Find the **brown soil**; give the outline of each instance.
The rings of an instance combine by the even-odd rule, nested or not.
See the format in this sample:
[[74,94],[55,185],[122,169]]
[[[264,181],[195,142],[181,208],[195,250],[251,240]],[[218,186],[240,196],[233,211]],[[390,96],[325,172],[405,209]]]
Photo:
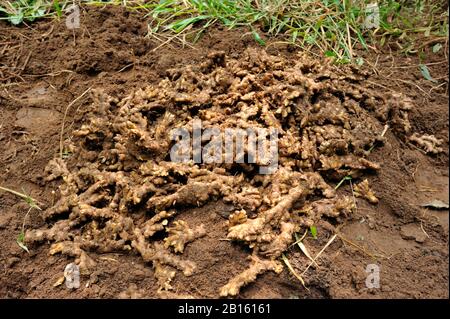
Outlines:
[[[414,106],[410,113],[411,131],[421,134],[432,134],[443,141],[443,152],[432,156],[405,140],[404,135],[388,130],[385,143],[370,154],[369,159],[380,164],[381,168],[374,174],[365,174],[380,202],[375,207],[362,198],[356,198],[357,209],[347,218],[339,223],[339,237],[328,247],[318,260],[320,268],[310,268],[303,277],[308,290],[285,268],[279,275],[269,271],[241,290],[240,298],[448,298],[448,210],[432,210],[419,206],[436,198],[448,203],[448,65],[442,49],[437,55],[428,50],[424,61],[441,86],[425,80],[418,69],[419,57],[408,57],[386,48],[382,53],[368,55],[365,68],[372,72],[365,82],[366,87],[383,93],[400,92],[412,99]],[[59,155],[61,125],[67,106],[89,88],[101,89],[108,95],[122,99],[137,89],[156,84],[165,77],[167,69],[204,62],[208,53],[222,50],[229,59],[240,59],[248,47],[260,48],[244,30],[228,31],[217,28],[208,33],[193,47],[181,47],[177,42],[162,46],[155,39],[146,38],[147,24],[142,17],[119,8],[96,8],[83,11],[80,30],[68,31],[63,21],[40,21],[29,27],[14,28],[1,21],[0,57],[0,185],[29,194],[47,208],[58,199],[58,183],[45,182],[44,169],[49,161]],[[29,245],[29,255],[17,245],[16,241],[29,206],[11,193],[0,192],[0,298],[112,298],[129,295],[154,298],[165,297],[157,293],[158,286],[153,269],[136,252],[89,253],[98,262],[91,276],[82,276],[82,286],[76,290],[52,286],[61,276],[65,266],[74,259],[60,254],[48,255],[50,243]],[[244,245],[222,240],[227,236],[226,220],[221,215],[230,208],[221,201],[207,203],[199,208],[185,208],[179,214],[190,226],[204,224],[209,234],[187,245],[183,257],[197,263],[197,270],[190,278],[178,273],[172,282],[174,297],[217,298],[221,287],[231,278],[248,267],[249,250]],[[86,121],[85,114],[93,100],[91,95],[85,95],[69,107],[65,121],[64,139],[68,137]],[[318,240],[309,236],[303,241],[313,255],[317,254],[331,237],[334,221],[328,219],[317,224]],[[295,61],[298,50],[272,40],[266,51]],[[368,289],[365,285],[367,264],[380,265],[380,289]],[[295,270],[301,273],[309,262],[296,246],[285,252]],[[48,225],[40,213],[33,209],[25,221],[27,229],[44,228]],[[353,196],[348,183],[339,188],[338,195]]]

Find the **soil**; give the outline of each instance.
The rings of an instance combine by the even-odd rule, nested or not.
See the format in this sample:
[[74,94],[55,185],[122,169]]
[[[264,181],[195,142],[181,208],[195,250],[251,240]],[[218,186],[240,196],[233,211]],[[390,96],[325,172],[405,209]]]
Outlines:
[[[381,92],[401,92],[415,102],[409,117],[412,133],[431,134],[443,141],[443,152],[431,156],[390,129],[386,134],[386,142],[370,154],[370,160],[380,164],[381,169],[369,176],[371,187],[379,199],[378,205],[372,205],[362,198],[356,198],[356,210],[338,225],[339,235],[318,259],[319,268],[311,267],[303,276],[307,289],[285,268],[279,275],[269,271],[241,290],[238,298],[448,298],[448,210],[435,210],[419,206],[436,199],[449,203],[448,150],[448,62],[445,50],[434,53],[427,47],[424,60],[402,54],[393,45],[376,52],[366,53],[364,69],[372,72],[364,85]],[[147,37],[147,22],[141,15],[118,8],[83,8],[80,29],[68,30],[63,21],[41,21],[25,27],[13,27],[0,21],[0,185],[28,194],[48,208],[58,199],[58,183],[45,182],[44,169],[50,160],[59,156],[61,124],[64,120],[64,140],[85,122],[86,111],[92,103],[92,95],[82,95],[88,88],[100,88],[108,95],[122,99],[137,89],[156,84],[167,76],[167,69],[204,62],[210,52],[222,51],[230,58],[239,59],[248,47],[261,48],[245,30],[210,29],[194,46],[185,46],[173,41],[165,45],[151,37]],[[30,206],[19,198],[7,192],[0,193],[0,298],[112,298],[131,295],[148,298],[174,297],[217,298],[220,290],[231,278],[248,267],[249,248],[226,240],[227,228],[216,226],[227,222],[221,215],[230,208],[222,201],[210,202],[198,208],[184,208],[180,214],[189,225],[204,224],[209,233],[187,245],[183,256],[197,264],[197,271],[190,278],[178,273],[172,282],[172,294],[157,294],[158,286],[153,269],[135,252],[90,253],[97,263],[96,271],[89,276],[82,276],[80,289],[73,290],[54,285],[73,258],[58,254],[49,255],[50,243],[31,245],[29,254],[15,243],[24,222],[27,230],[45,227],[47,223],[40,212],[34,210],[25,218]],[[308,235],[303,242],[314,257],[333,236],[329,221],[317,223],[317,240]],[[267,53],[294,60],[299,49],[268,39]],[[296,272],[301,273],[309,262],[297,247],[291,247],[285,253]],[[373,263],[380,267],[380,288],[370,289],[366,287],[366,266]],[[438,84],[425,80],[418,67],[419,63],[425,63]],[[338,194],[352,196],[350,184],[346,183],[338,189]]]

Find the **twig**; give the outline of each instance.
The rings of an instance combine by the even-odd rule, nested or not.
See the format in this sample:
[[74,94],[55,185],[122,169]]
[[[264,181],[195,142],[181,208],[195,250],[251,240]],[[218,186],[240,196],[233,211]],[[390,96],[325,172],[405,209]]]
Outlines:
[[91,87],[90,87],[86,90],[79,96],[70,103],[68,105],[65,110],[63,118],[61,127],[60,140],[60,156],[62,159],[63,155],[63,141],[64,129],[65,121],[67,114],[68,111],[70,107],[85,95],[91,90]]
[[350,31],[348,22],[347,24],[346,22],[347,35],[348,41],[349,52],[350,58],[353,58],[353,51],[352,47]]
[[300,239],[296,238],[298,237],[297,234],[295,234],[296,242],[295,242],[289,246],[291,247],[299,243],[300,241],[301,243],[306,236],[308,232],[308,231],[307,229]]
[[310,261],[312,261],[315,265],[315,266],[319,268],[320,267],[311,256],[308,250],[304,244],[302,242],[303,238],[306,236],[307,230],[304,235],[299,241],[297,233],[296,235],[295,233],[295,237],[297,240],[296,242],[300,249]]
[[425,235],[429,238],[431,238],[429,235],[424,229],[422,220],[421,219],[420,224],[421,229]]
[[[337,236],[337,234],[336,234],[332,236],[332,237],[327,243],[321,250],[314,258],[314,262],[316,261],[329,245],[334,241]],[[303,276],[306,272],[306,271],[315,263],[311,262],[302,273],[301,276]]]
[[353,202],[355,206],[355,213],[358,213],[358,210],[356,200],[354,193],[352,182],[351,178],[349,181],[350,185],[353,198]]
[[25,214],[22,225],[22,234],[26,233],[25,232],[25,225],[26,219],[28,216],[33,207],[30,207],[26,214]]
[[375,85],[387,90],[393,91],[395,91],[385,86],[378,83],[367,80],[366,82],[370,84]]
[[73,71],[67,70],[62,70],[55,72],[51,73],[41,74],[22,74],[22,76],[31,77],[35,77],[52,76],[57,76],[63,73],[74,73]]
[[376,256],[373,254],[367,251],[367,250],[353,242],[347,239],[341,235],[339,233],[338,237],[344,242],[351,245],[352,246],[363,252],[370,257],[374,259],[376,259]]
[[384,128],[381,134],[381,137],[385,137],[384,136],[389,128],[389,126],[387,123],[384,127]]
[[283,253],[282,255],[282,259],[288,268],[295,277],[302,283],[303,287],[309,291],[309,290],[305,285],[305,283],[301,275],[300,275],[295,271],[287,258]]
[[[380,137],[384,137],[384,136],[389,128],[389,125],[387,124],[386,123],[381,134],[380,133]],[[378,141],[375,141],[373,145],[372,145],[368,151],[370,153],[375,147],[377,143],[376,142]]]
[[432,91],[437,89],[447,84],[448,83],[444,82],[438,85],[433,87],[429,90],[429,94],[431,94]]
[[428,93],[418,85],[410,81],[408,81],[400,79],[396,78],[398,79],[393,79],[394,81],[398,81],[402,82],[406,84],[412,85],[419,89],[421,91],[429,98],[430,96],[430,94]]
[[132,66],[136,63],[132,62],[134,63],[131,63],[125,66],[116,72],[117,73],[119,73],[123,71],[131,66]]
[[425,42],[418,47],[418,51],[419,50],[431,44],[432,44],[443,41],[448,39],[448,37],[438,37],[436,38],[435,38]]
[[[39,203],[40,202],[31,197],[27,195],[13,190],[5,187],[0,186],[0,190],[6,191],[19,197],[26,201],[31,205],[29,206],[34,206],[36,209],[41,210],[43,210],[42,209],[34,203]],[[30,199],[33,203],[33,205],[32,205],[29,203]]]
[[[420,64],[414,64],[410,65],[406,65],[398,66],[394,66],[393,69],[402,69],[411,68],[415,68],[419,67]],[[448,62],[447,60],[443,61],[437,62],[423,64],[423,65],[428,66],[436,65],[445,63],[449,63]]]

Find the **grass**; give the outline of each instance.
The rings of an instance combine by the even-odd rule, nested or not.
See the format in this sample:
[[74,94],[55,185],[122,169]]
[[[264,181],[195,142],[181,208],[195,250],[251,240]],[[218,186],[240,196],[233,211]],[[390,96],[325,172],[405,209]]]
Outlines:
[[316,255],[313,259],[308,265],[305,269],[300,276],[304,276],[305,274],[312,265],[317,265],[317,263],[316,261],[326,249],[335,239],[337,236],[337,234],[334,234],[321,250]]
[[41,211],[42,210],[37,204],[36,205],[37,201],[28,195],[16,191],[5,187],[0,186],[0,190],[7,192],[8,192],[19,197],[25,201],[31,208],[34,208]]
[[343,177],[340,181],[335,187],[335,190],[337,190],[344,182],[348,180],[350,181],[352,180],[352,176],[346,175],[348,176]]
[[[307,258],[315,264],[315,266],[319,267],[319,266],[311,256],[308,250],[304,244],[302,242],[304,238],[300,238],[297,233],[295,234],[294,234],[296,241],[294,244],[294,245],[297,244],[300,249],[304,254]],[[306,233],[305,234],[306,236]]]
[[294,269],[290,263],[288,259],[285,255],[286,254],[282,254],[281,257],[281,258],[292,274],[293,275],[299,280],[304,288],[309,291],[309,289],[307,288],[303,279]]
[[[59,0],[16,0],[14,1],[0,0],[0,14],[4,14],[2,18],[0,15],[0,19],[5,19],[14,25],[18,25],[22,23],[31,22],[37,19],[52,16],[62,16],[62,8]],[[69,3],[69,0],[64,2]]]
[[316,226],[310,226],[310,230],[311,234],[314,239],[317,239],[317,230]]
[[[260,45],[265,45],[264,36],[277,36],[284,41],[308,50],[317,49],[327,56],[333,57],[342,62],[347,62],[357,57],[355,49],[370,49],[377,45],[382,45],[391,38],[397,39],[401,50],[407,53],[415,53],[415,39],[419,33],[428,38],[448,36],[448,10],[443,9],[444,4],[443,0],[425,0],[407,1],[379,0],[380,28],[373,30],[367,30],[362,26],[366,16],[365,8],[367,3],[374,2],[373,0],[162,0],[158,1],[132,0],[118,0],[96,1],[87,0],[79,2],[89,5],[122,5],[131,10],[138,10],[149,19],[149,33],[158,34],[164,33],[181,34],[188,34],[191,41],[196,42],[206,30],[220,24],[230,29],[237,27],[246,27]],[[20,0],[10,1],[0,0],[0,10],[6,19],[15,24],[34,21],[37,17],[62,16],[65,7],[74,1],[52,0]]]
[[38,210],[41,211],[42,209],[37,205],[37,201],[33,198],[25,193],[21,193],[11,189],[4,187],[0,186],[0,190],[7,192],[8,192],[19,197],[25,201],[29,206],[29,208],[27,212],[24,217],[22,225],[21,231],[17,237],[16,241],[19,247],[26,251],[29,254],[29,250],[25,243],[24,238],[25,240],[25,225],[26,219],[33,208]]

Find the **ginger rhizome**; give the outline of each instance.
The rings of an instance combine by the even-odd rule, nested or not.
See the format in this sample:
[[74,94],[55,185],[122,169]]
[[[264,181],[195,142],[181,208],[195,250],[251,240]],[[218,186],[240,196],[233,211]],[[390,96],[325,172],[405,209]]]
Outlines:
[[[231,207],[232,214],[215,226],[227,230],[226,239],[242,243],[253,250],[249,268],[240,274],[236,274],[218,293],[223,296],[236,296],[241,288],[255,280],[258,275],[268,271],[280,272],[282,267],[278,259],[294,241],[294,234],[316,224],[322,217],[342,219],[351,214],[354,207],[353,198],[338,195],[330,185],[346,176],[361,177],[368,171],[380,170],[380,165],[367,158],[373,146],[385,139],[380,134],[386,124],[397,134],[407,139],[412,132],[407,113],[413,106],[411,100],[401,94],[381,93],[365,87],[366,73],[343,65],[340,71],[329,62],[321,62],[304,55],[292,60],[269,55],[264,50],[248,49],[238,59],[229,58],[222,52],[214,52],[198,65],[190,65],[168,70],[165,78],[158,83],[132,92],[123,99],[111,97],[99,90],[94,91],[92,105],[87,111],[83,122],[64,146],[73,154],[65,160],[58,158],[49,161],[45,181],[59,187],[59,200],[44,212],[49,227],[26,232],[26,242],[52,242],[50,253],[73,256],[86,274],[95,267],[94,253],[118,252],[139,254],[153,268],[161,293],[169,294],[178,272],[190,277],[198,270],[197,261],[184,258],[187,250],[212,230],[203,225],[188,224],[187,211],[214,201],[222,201]],[[227,128],[246,129],[278,129],[278,167],[272,174],[260,174],[259,168],[267,163],[259,158],[253,163],[245,162],[251,149],[248,142],[239,156],[232,157],[233,162],[197,163],[193,160],[195,151],[187,148],[188,161],[174,162],[169,158],[174,142],[171,135],[173,129],[183,129],[192,135],[194,121],[201,121],[202,130],[217,128],[221,132]],[[427,136],[412,135],[409,139],[431,153],[439,152],[440,141]],[[376,201],[367,184],[357,185],[357,195]]]

